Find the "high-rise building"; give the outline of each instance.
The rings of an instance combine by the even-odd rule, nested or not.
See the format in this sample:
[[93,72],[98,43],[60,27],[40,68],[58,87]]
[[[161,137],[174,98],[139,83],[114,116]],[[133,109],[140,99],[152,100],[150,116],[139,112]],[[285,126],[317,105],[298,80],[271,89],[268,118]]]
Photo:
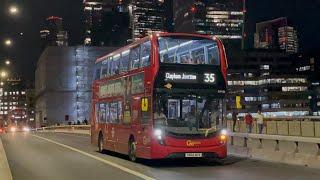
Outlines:
[[299,48],[298,38],[297,36],[297,32],[294,27],[290,26],[286,17],[282,17],[275,19],[271,20],[262,22],[256,24],[256,32],[254,38],[254,47],[258,49],[276,49],[284,51],[288,53],[297,53]]
[[100,46],[119,45],[112,40],[114,40],[122,45],[123,43],[123,39],[127,40],[129,37],[129,17],[128,8],[129,0],[84,0],[84,24],[85,28],[84,37],[84,45],[96,46]]
[[135,40],[145,36],[146,35],[150,32],[155,31],[165,31],[165,19],[164,21],[165,15],[164,0],[132,0],[128,7],[129,7],[130,19],[132,31],[132,39]]
[[244,32],[245,8],[245,0],[175,0],[173,5],[174,17],[174,24],[176,32],[185,32],[205,34],[215,35],[219,37],[224,40],[227,45],[230,42],[237,42],[241,45],[242,40]]
[[84,21],[85,26],[84,43],[86,45],[96,45],[101,44],[101,41],[99,41],[99,32],[102,31],[103,25],[103,15],[106,10],[106,5],[104,1],[102,0],[85,0],[83,1],[84,7]]
[[59,17],[52,16],[47,18],[43,26],[41,32],[40,30],[40,35],[42,43],[43,48],[47,46],[68,46],[68,35],[67,31],[64,30],[63,25],[63,19]]

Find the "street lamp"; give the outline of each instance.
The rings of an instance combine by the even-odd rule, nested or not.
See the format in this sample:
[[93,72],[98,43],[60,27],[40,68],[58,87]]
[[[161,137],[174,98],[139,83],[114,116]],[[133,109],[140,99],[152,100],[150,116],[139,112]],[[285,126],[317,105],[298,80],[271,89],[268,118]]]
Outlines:
[[17,6],[13,5],[9,7],[9,13],[12,15],[14,15],[18,14],[19,10],[18,10]]
[[5,45],[7,46],[11,46],[12,44],[12,40],[10,39],[6,39],[4,42]]
[[11,63],[11,61],[10,60],[6,60],[5,63],[6,65],[10,65]]
[[3,71],[0,73],[1,78],[5,78],[7,76],[7,72]]

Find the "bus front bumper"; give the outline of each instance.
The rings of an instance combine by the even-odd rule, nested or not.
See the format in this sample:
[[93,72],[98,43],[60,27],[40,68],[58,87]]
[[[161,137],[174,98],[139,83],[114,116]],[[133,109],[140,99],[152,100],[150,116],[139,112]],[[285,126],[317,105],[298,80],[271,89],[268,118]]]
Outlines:
[[194,157],[201,158],[214,158],[223,159],[227,157],[227,146],[226,144],[222,144],[217,146],[203,147],[187,148],[189,147],[176,147],[157,144],[154,144],[152,155],[152,159],[156,159],[175,158],[190,158]]

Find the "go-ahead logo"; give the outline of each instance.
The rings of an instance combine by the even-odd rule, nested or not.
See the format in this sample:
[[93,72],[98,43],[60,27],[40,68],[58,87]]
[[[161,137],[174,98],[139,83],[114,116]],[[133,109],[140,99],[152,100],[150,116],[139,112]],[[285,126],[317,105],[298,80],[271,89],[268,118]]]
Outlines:
[[197,141],[187,140],[186,143],[187,146],[189,147],[198,146],[196,145],[201,145],[201,142]]

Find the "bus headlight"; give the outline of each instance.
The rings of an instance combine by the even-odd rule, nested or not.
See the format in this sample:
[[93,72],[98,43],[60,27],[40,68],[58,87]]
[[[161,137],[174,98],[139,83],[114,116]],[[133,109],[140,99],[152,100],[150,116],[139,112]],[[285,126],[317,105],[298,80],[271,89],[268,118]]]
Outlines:
[[226,129],[222,129],[220,133],[222,135],[228,136],[227,135],[228,133]]
[[226,143],[227,139],[227,137],[228,133],[226,129],[222,129],[220,132],[219,139],[220,137],[220,143],[222,144]]
[[16,131],[16,127],[11,127],[10,130],[11,132],[15,132]]
[[160,129],[154,129],[154,135],[158,141],[160,143],[158,144],[164,145],[163,136],[163,131]]

